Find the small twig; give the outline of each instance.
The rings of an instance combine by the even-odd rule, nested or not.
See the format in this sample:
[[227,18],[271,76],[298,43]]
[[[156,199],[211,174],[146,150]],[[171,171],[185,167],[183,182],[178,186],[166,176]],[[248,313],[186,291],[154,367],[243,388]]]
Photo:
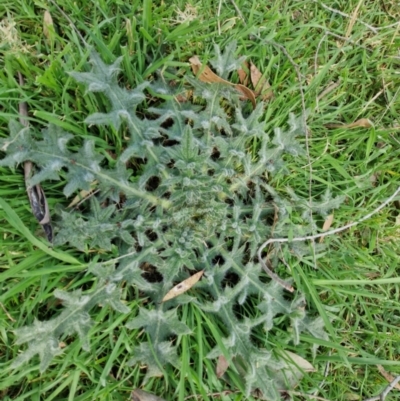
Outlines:
[[[301,73],[300,68],[287,51],[285,47],[275,42],[271,41],[267,41],[267,43],[271,43],[272,45],[277,47],[285,54],[289,61],[292,65],[296,72],[299,85],[299,90],[301,101],[302,116],[302,120],[303,126],[305,130],[305,141],[306,155],[308,163],[309,169],[309,178],[308,182],[309,184],[308,188],[309,196],[309,203],[311,206],[312,200],[312,187],[313,173],[311,160],[310,155],[309,136],[309,132],[307,124],[307,120],[306,107],[305,96],[302,81],[304,77]],[[316,262],[315,245],[313,242],[312,247],[312,252],[313,260],[316,269]],[[294,291],[292,287],[287,285],[287,282],[284,287],[290,291]],[[270,270],[264,264],[263,269],[268,273],[266,269]],[[312,218],[312,211],[311,209],[310,217]],[[284,282],[279,283],[282,285]]]
[[302,237],[288,238],[271,238],[265,241],[259,248],[257,253],[259,262],[270,278],[277,282],[284,288],[291,292],[295,291],[288,283],[283,280],[269,269],[263,261],[262,252],[264,248],[273,243],[282,243],[297,242],[309,240],[313,240],[338,233],[348,229],[355,226],[368,219],[381,210],[393,200],[397,196],[400,191],[400,187],[398,187],[394,193],[388,198],[379,206],[371,212],[363,217],[359,220],[348,224],[344,226],[319,234],[306,236]]
[[345,37],[335,33],[328,30],[326,30],[323,35],[317,46],[316,52],[314,56],[314,73],[315,77],[317,75],[318,65],[318,56],[320,48],[324,40],[327,36],[331,36],[339,40],[342,40],[343,42],[352,44],[353,46],[357,46],[358,48],[363,49],[367,51],[372,52],[373,50],[363,45],[361,45],[354,40]]
[[393,24],[383,26],[381,27],[377,27],[375,28],[377,31],[382,30],[387,28],[391,28],[396,26],[396,27],[400,25],[400,22],[395,22],[397,23],[391,23]]
[[84,45],[89,49],[91,48],[91,47],[84,38],[83,36],[77,28],[76,26],[71,19],[61,8],[54,0],[49,0],[58,10],[69,23],[77,34],[81,40]]
[[351,44],[367,51],[371,52],[374,50],[363,45],[361,45],[354,40],[335,33],[331,31],[327,30],[326,29],[325,34],[328,35],[332,36],[335,38],[343,41],[347,43],[347,42]]
[[[273,41],[265,40],[264,42],[272,45],[275,47],[279,48],[285,55],[294,68],[298,77],[299,85],[303,79],[305,79],[304,75],[302,74],[298,65],[293,59],[284,46],[281,45]],[[302,91],[302,88],[299,89]]]
[[376,34],[380,31],[389,28],[396,27],[400,26],[400,22],[396,22],[391,24],[379,27],[375,27],[366,23],[362,20],[357,18],[354,19],[354,15],[352,16],[341,11],[330,7],[321,2],[317,0],[313,0],[313,2],[328,10],[332,12],[340,15],[344,17],[348,18],[352,21],[357,21],[368,28],[369,29]]
[[293,391],[289,391],[288,394],[293,395],[299,396],[315,400],[324,401],[331,401],[331,400],[311,394],[304,393]]
[[400,375],[399,375],[388,385],[380,395],[368,398],[362,401],[384,401],[386,397],[393,388],[395,388],[396,384],[400,381]]
[[366,103],[361,111],[359,111],[357,117],[364,114],[364,113],[371,103],[372,103],[380,96],[385,92],[385,88],[383,89],[382,89],[376,94]]
[[234,0],[230,0],[234,7],[237,13],[244,24],[246,24],[246,22],[239,8]]
[[[261,265],[264,270],[270,278],[274,281],[275,281],[288,291],[290,292],[294,292],[294,289],[290,284],[283,280],[276,274],[270,269],[271,265],[267,266],[258,252],[258,258]],[[269,260],[266,262],[270,264]]]
[[[313,0],[313,2],[330,11],[334,13],[338,14],[347,18],[351,19],[353,18],[352,16],[341,11],[330,7],[321,2],[317,0]],[[369,29],[376,34],[377,32],[378,34],[378,29],[366,23],[358,18],[355,18],[356,22],[357,21]]]

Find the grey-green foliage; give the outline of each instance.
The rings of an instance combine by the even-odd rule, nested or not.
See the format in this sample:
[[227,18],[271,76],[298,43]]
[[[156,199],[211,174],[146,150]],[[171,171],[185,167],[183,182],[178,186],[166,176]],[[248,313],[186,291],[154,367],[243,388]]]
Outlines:
[[[31,179],[31,185],[50,179],[65,180],[64,192],[67,197],[81,189],[88,190],[95,179],[101,189],[99,200],[93,197],[89,213],[61,211],[55,239],[55,245],[69,244],[83,251],[89,249],[113,250],[118,259],[107,261],[103,252],[103,262],[91,265],[90,272],[99,277],[93,289],[85,293],[67,293],[57,290],[54,295],[62,300],[65,308],[60,315],[46,322],[37,322],[32,326],[16,330],[19,345],[26,343],[28,348],[14,362],[15,368],[38,353],[43,371],[60,351],[58,341],[61,335],[77,333],[85,350],[89,348],[88,330],[91,326],[90,311],[94,305],[107,305],[124,314],[130,311],[120,296],[119,286],[122,282],[137,287],[151,302],[126,324],[129,329],[145,328],[150,342],[143,342],[134,349],[131,363],[140,362],[148,366],[147,377],[160,374],[164,365],[168,363],[179,366],[178,350],[172,337],[179,335],[190,335],[192,329],[179,320],[179,305],[188,301],[205,312],[217,315],[225,328],[224,348],[234,363],[239,361],[248,394],[257,387],[270,399],[280,399],[275,377],[286,365],[272,350],[260,348],[251,338],[252,330],[271,331],[276,315],[285,316],[294,344],[298,343],[301,331],[308,331],[314,336],[326,338],[321,323],[306,316],[302,297],[285,298],[283,289],[274,282],[266,283],[256,256],[257,247],[272,234],[267,219],[273,217],[275,203],[281,216],[273,235],[286,235],[294,230],[288,219],[288,209],[298,209],[299,216],[303,215],[305,231],[315,228],[310,210],[323,216],[341,202],[328,193],[324,199],[311,205],[288,190],[289,196],[285,199],[267,184],[268,175],[284,171],[286,157],[302,157],[304,150],[297,138],[306,134],[303,119],[290,114],[288,129],[276,128],[273,134],[264,131],[262,102],[251,112],[235,90],[227,86],[203,83],[193,78],[186,79],[194,89],[194,96],[202,100],[201,105],[179,104],[174,97],[173,91],[161,82],[145,83],[132,90],[119,87],[117,80],[121,58],[111,65],[105,65],[96,52],[91,55],[92,71],[84,73],[72,72],[72,77],[86,86],[88,92],[101,93],[109,100],[109,111],[88,116],[85,123],[112,126],[116,131],[124,127],[129,136],[125,149],[112,167],[106,165],[96,149],[93,141],[85,141],[76,152],[67,147],[72,135],[50,124],[39,136],[14,121],[10,121],[10,138],[0,140],[0,149],[6,153],[0,164],[12,167],[29,159],[36,164],[38,172]],[[185,294],[173,300],[162,303],[162,298],[176,284],[199,270],[205,270],[203,280],[196,286],[198,297]],[[218,47],[212,64],[222,77],[237,67],[235,47],[232,43],[222,55]],[[150,108],[147,118],[136,110],[146,97],[144,90],[148,88],[162,95],[157,107]],[[161,279],[148,281],[143,273],[146,266],[155,267]],[[254,309],[251,315],[241,315],[236,311],[250,299]],[[133,157],[141,166],[136,178],[126,166]],[[223,350],[216,346],[207,357],[215,358],[222,354]],[[256,154],[248,150],[250,144],[256,141],[258,150]],[[237,280],[228,282],[233,273]],[[109,206],[101,206],[105,200]]]

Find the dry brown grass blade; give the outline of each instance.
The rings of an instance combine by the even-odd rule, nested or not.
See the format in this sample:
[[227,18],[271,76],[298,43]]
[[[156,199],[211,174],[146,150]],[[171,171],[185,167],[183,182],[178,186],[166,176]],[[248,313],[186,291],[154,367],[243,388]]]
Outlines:
[[329,83],[325,89],[317,96],[317,100],[319,101],[320,100],[325,96],[327,95],[339,86],[340,86],[341,82],[339,79],[338,81]]
[[352,123],[346,124],[326,124],[325,127],[328,128],[334,129],[339,128],[369,128],[373,127],[373,123],[368,119],[366,118],[362,118]]
[[335,215],[331,214],[327,216],[323,225],[322,230],[325,231],[329,230],[333,222],[334,216]]
[[174,287],[166,294],[162,300],[162,302],[165,302],[178,296],[187,291],[191,288],[199,281],[202,276],[204,272],[204,270],[202,270],[183,281]]
[[[389,373],[386,371],[382,365],[377,365],[378,370],[381,374],[389,383],[393,382],[395,378]],[[398,390],[400,390],[400,384],[395,384],[394,388],[395,388]]]
[[245,99],[247,99],[251,101],[254,109],[256,106],[256,101],[254,93],[252,90],[241,84],[234,84],[228,81],[223,79],[216,74],[207,66],[202,64],[198,56],[194,56],[189,59],[193,73],[203,82],[210,83],[221,83],[227,85],[234,86],[236,90],[242,93]]
[[81,202],[88,198],[90,198],[95,191],[96,185],[97,187],[98,181],[96,180],[90,184],[90,190],[81,190],[78,195],[77,194],[67,207],[70,208],[71,208],[77,205]]
[[347,38],[350,36],[353,29],[354,25],[358,18],[358,15],[360,7],[364,1],[365,0],[360,0],[352,14],[346,30],[345,37]]
[[[326,231],[329,230],[332,224],[334,219],[334,216],[335,215],[331,214],[327,216],[324,222],[322,229],[322,231]],[[319,241],[321,244],[323,241],[324,237],[321,237]]]
[[43,20],[43,32],[44,36],[48,39],[50,39],[52,35],[52,32],[54,32],[54,25],[53,20],[49,11],[47,9],[44,13]]
[[256,97],[260,96],[263,101],[266,101],[273,97],[273,93],[270,85],[263,75],[256,66],[252,63],[250,65],[250,73],[251,81],[253,85]]
[[305,372],[315,372],[316,370],[312,364],[302,357],[290,351],[286,350],[282,352],[287,358],[294,362],[295,366]]

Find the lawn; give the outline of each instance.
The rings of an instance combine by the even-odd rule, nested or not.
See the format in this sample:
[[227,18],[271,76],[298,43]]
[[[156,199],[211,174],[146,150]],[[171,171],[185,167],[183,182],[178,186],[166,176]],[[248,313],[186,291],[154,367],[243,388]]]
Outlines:
[[[0,141],[9,136],[9,121],[18,119],[18,102],[26,101],[29,111],[29,124],[39,131],[51,123],[73,135],[68,147],[76,151],[85,140],[93,141],[96,151],[110,166],[127,148],[127,130],[84,124],[86,116],[107,109],[107,98],[90,92],[69,73],[90,71],[90,49],[94,49],[108,65],[121,56],[119,84],[131,90],[146,81],[163,81],[180,88],[187,77],[194,80],[192,56],[197,55],[204,65],[212,65],[216,44],[222,52],[236,41],[235,56],[251,62],[271,87],[262,112],[263,130],[273,138],[276,127],[287,127],[291,113],[307,120],[307,134],[300,141],[305,157],[283,156],[285,170],[268,176],[268,184],[281,198],[310,205],[316,228],[299,234],[297,227],[308,217],[289,210],[284,223],[294,229],[284,236],[290,239],[359,222],[350,228],[292,247],[282,246],[274,256],[274,273],[291,282],[310,317],[324,323],[325,338],[301,332],[298,345],[292,341],[282,315],[275,316],[273,330],[266,332],[260,329],[253,331],[251,341],[280,355],[286,350],[299,356],[298,365],[307,361],[313,366],[280,395],[282,400],[362,400],[379,395],[400,371],[399,262],[400,244],[399,195],[375,212],[399,187],[400,75],[400,7],[397,3],[363,0],[250,2],[245,0],[165,2],[108,0],[58,1],[64,13],[49,1],[3,0],[0,5],[0,86]],[[93,273],[93,263],[121,257],[114,245],[107,249],[86,244],[49,246],[31,210],[24,182],[23,166],[0,168],[0,400],[61,400],[76,401],[129,399],[131,391],[138,388],[168,400],[253,400],[263,398],[257,390],[248,392],[237,362],[221,373],[221,362],[206,357],[217,346],[225,348],[226,328],[215,314],[205,312],[195,301],[179,306],[179,318],[190,330],[190,334],[179,334],[171,340],[178,351],[179,363],[159,366],[162,375],[148,377],[145,363],[130,363],[137,346],[152,337],[128,322],[142,310],[154,307],[136,286],[120,284],[121,310],[129,306],[129,314],[101,304],[90,308],[90,349],[83,349],[79,335],[62,332],[58,339],[61,351],[42,373],[38,355],[15,368],[11,365],[28,345],[19,344],[14,330],[59,317],[64,309],[54,290],[91,292],[98,279]],[[52,214],[66,208],[80,191],[76,190],[67,200],[63,192],[67,177],[64,170],[60,179],[41,182]],[[161,100],[150,90],[137,112],[143,116]],[[234,313],[245,316],[256,312],[256,296]],[[341,199],[324,218],[325,207],[319,203],[324,196]],[[278,237],[280,223],[272,206],[271,235]],[[243,148],[255,157],[261,143],[254,139]],[[233,83],[252,86],[235,71],[226,78]],[[133,182],[140,181],[141,167],[130,161]],[[188,291],[206,303],[203,278],[198,291]],[[386,400],[399,399],[398,389],[392,389]],[[191,91],[183,91],[180,103],[192,98]],[[18,71],[26,78],[22,89],[18,82]],[[264,273],[263,284],[271,281]]]

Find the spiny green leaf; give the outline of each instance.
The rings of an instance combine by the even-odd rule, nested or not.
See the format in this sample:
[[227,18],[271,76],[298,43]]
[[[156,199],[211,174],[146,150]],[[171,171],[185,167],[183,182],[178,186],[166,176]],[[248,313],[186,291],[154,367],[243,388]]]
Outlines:
[[175,309],[167,311],[163,311],[162,307],[153,310],[149,310],[142,308],[139,309],[139,316],[133,319],[126,324],[127,328],[132,329],[146,327],[151,339],[155,342],[163,342],[171,333],[178,335],[191,333],[190,329],[178,319],[177,312]]
[[[233,369],[239,373],[248,396],[255,388],[261,390],[266,398],[277,401],[280,396],[274,377],[281,377],[286,364],[268,349],[268,342],[254,341],[272,334],[277,323],[281,331],[287,330],[286,339],[298,343],[302,332],[307,331],[313,336],[324,338],[323,324],[307,315],[301,295],[290,300],[276,282],[268,282],[256,258],[258,248],[271,234],[272,214],[278,211],[272,232],[278,236],[316,229],[312,212],[322,215],[339,206],[344,199],[328,192],[319,200],[304,198],[288,190],[278,192],[272,186],[268,172],[284,173],[289,155],[296,157],[306,154],[298,137],[306,135],[305,116],[289,115],[289,128],[276,127],[273,133],[265,130],[264,105],[261,101],[253,112],[245,112],[236,90],[229,85],[205,83],[190,77],[185,79],[194,89],[194,98],[200,104],[178,103],[174,97],[176,91],[159,82],[152,85],[150,107],[137,108],[145,99],[146,82],[131,90],[120,86],[117,77],[122,59],[118,59],[111,65],[106,65],[97,53],[92,53],[90,72],[70,74],[97,97],[99,91],[108,101],[108,106],[87,117],[86,124],[110,125],[120,133],[123,151],[107,161],[93,141],[80,141],[61,129],[51,125],[41,133],[34,133],[15,122],[10,122],[10,138],[0,140],[0,149],[6,154],[0,164],[13,167],[27,160],[34,162],[38,170],[30,181],[31,186],[46,179],[63,180],[64,194],[68,196],[80,189],[91,189],[94,180],[99,191],[79,210],[61,210],[55,241],[56,245],[64,244],[97,254],[88,271],[97,278],[85,293],[56,291],[54,295],[63,301],[63,311],[48,322],[39,322],[16,331],[18,344],[27,344],[27,350],[15,361],[18,366],[39,353],[43,370],[59,352],[57,343],[61,335],[78,335],[85,349],[89,349],[90,311],[96,305],[109,306],[119,313],[129,313],[130,309],[122,296],[131,292],[120,289],[132,286],[147,303],[139,309],[139,315],[126,323],[129,329],[143,329],[149,340],[135,347],[131,363],[141,362],[147,366],[147,378],[164,373],[167,363],[179,368],[178,347],[174,345],[177,337],[190,334],[194,328],[187,326],[179,316],[179,306],[189,302],[202,311],[212,313],[225,335],[208,356],[215,357],[229,352]],[[191,297],[183,295],[170,302],[160,303],[169,289],[200,269],[206,271]],[[232,42],[222,53],[218,46],[212,63],[218,74],[225,77],[243,62],[235,56],[236,43]],[[299,223],[292,223],[293,215]]]
[[9,138],[0,138],[0,150],[6,153],[6,157],[0,160],[0,166],[14,167],[19,164],[30,159],[32,155],[31,150],[32,146],[32,142],[31,131],[29,127],[28,128],[19,123],[14,120],[10,120],[9,125],[9,131],[10,135]]
[[221,52],[220,48],[216,43],[214,46],[215,58],[210,59],[210,62],[215,69],[218,75],[224,79],[227,79],[229,72],[235,71],[241,67],[245,59],[245,57],[238,58],[235,54],[237,46],[236,41],[232,41],[225,47],[224,52]]
[[122,61],[122,57],[117,58],[113,64],[109,65],[105,64],[101,59],[98,53],[92,51],[90,61],[92,65],[92,71],[86,73],[70,72],[69,74],[77,81],[86,84],[88,87],[88,91],[96,92],[101,91],[107,91],[110,85],[113,86],[117,82],[116,79],[117,75],[120,71],[119,65],[120,65]]
[[137,347],[135,347],[133,351],[134,357],[128,361],[128,365],[132,366],[138,363],[145,364],[147,368],[146,376],[144,381],[146,382],[149,378],[162,376],[164,373],[163,368],[166,364],[170,364],[178,368],[180,364],[177,354],[177,349],[169,342],[165,341],[154,345],[147,342],[143,342]]

